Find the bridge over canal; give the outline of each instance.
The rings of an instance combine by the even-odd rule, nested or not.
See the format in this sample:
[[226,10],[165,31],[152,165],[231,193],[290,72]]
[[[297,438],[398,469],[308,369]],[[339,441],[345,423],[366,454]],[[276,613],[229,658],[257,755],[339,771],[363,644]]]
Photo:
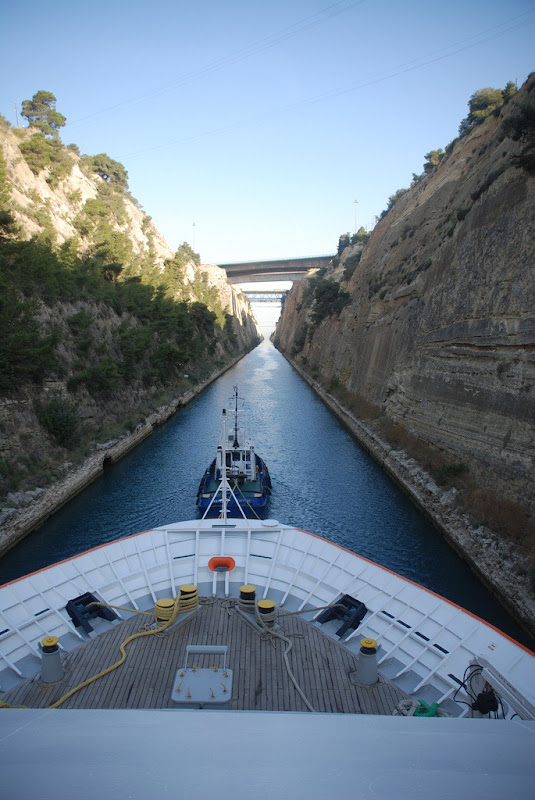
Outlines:
[[266,283],[276,281],[299,281],[308,270],[326,267],[335,255],[324,255],[320,256],[261,261],[242,262],[217,265],[226,270],[229,282],[233,284],[256,283]]

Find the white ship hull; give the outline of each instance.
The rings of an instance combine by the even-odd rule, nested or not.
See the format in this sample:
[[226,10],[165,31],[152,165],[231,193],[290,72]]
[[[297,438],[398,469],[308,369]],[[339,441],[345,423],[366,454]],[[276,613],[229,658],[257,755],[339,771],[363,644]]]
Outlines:
[[[345,646],[358,653],[362,637],[378,641],[378,672],[401,687],[407,694],[439,705],[455,716],[471,715],[469,705],[455,702],[465,670],[475,658],[501,686],[501,695],[506,702],[506,716],[520,715],[525,719],[535,719],[535,655],[502,633],[452,603],[398,575],[317,536],[273,521],[234,519],[224,525],[218,520],[199,520],[173,524],[112,542],[0,587],[0,685],[4,691],[40,670],[39,642],[46,636],[55,636],[66,651],[87,640],[87,634],[75,628],[64,608],[69,600],[89,591],[105,603],[143,609],[152,608],[158,598],[175,594],[182,583],[195,583],[202,595],[237,595],[240,584],[255,584],[258,599],[269,597],[285,610],[316,608],[334,603],[345,593],[364,603],[368,610],[359,627],[343,636]],[[212,572],[207,564],[213,556],[232,556],[236,567],[224,573]],[[335,637],[340,622],[334,621],[322,625],[323,630]],[[107,629],[112,623],[97,619],[94,633]],[[123,619],[129,612],[118,612]]]

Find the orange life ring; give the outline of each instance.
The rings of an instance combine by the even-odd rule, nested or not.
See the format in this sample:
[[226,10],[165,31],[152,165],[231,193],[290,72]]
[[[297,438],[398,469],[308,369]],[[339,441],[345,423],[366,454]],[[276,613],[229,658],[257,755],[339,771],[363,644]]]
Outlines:
[[235,566],[235,561],[232,557],[222,556],[217,557],[213,557],[209,560],[208,565],[209,569],[212,571],[224,572],[233,570]]

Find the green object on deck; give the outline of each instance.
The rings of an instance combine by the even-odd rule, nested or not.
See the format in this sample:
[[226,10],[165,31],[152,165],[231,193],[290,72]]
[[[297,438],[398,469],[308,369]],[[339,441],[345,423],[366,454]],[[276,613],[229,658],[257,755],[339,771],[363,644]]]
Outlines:
[[437,703],[433,703],[432,705],[429,705],[422,700],[418,700],[418,705],[414,713],[414,717],[436,717],[438,708],[439,707]]

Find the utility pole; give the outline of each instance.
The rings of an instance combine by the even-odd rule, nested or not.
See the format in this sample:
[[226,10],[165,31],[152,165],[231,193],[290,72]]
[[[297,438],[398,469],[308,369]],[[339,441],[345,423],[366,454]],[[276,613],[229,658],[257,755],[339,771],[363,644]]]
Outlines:
[[194,221],[192,225],[193,229],[193,237],[192,235],[193,240],[192,249],[195,250],[196,231],[196,224]]
[[357,232],[357,210],[358,200],[354,200],[355,208],[355,235]]
[[19,127],[18,116],[18,110],[17,105],[18,104],[14,103],[14,107],[16,118],[16,125],[17,129]]

